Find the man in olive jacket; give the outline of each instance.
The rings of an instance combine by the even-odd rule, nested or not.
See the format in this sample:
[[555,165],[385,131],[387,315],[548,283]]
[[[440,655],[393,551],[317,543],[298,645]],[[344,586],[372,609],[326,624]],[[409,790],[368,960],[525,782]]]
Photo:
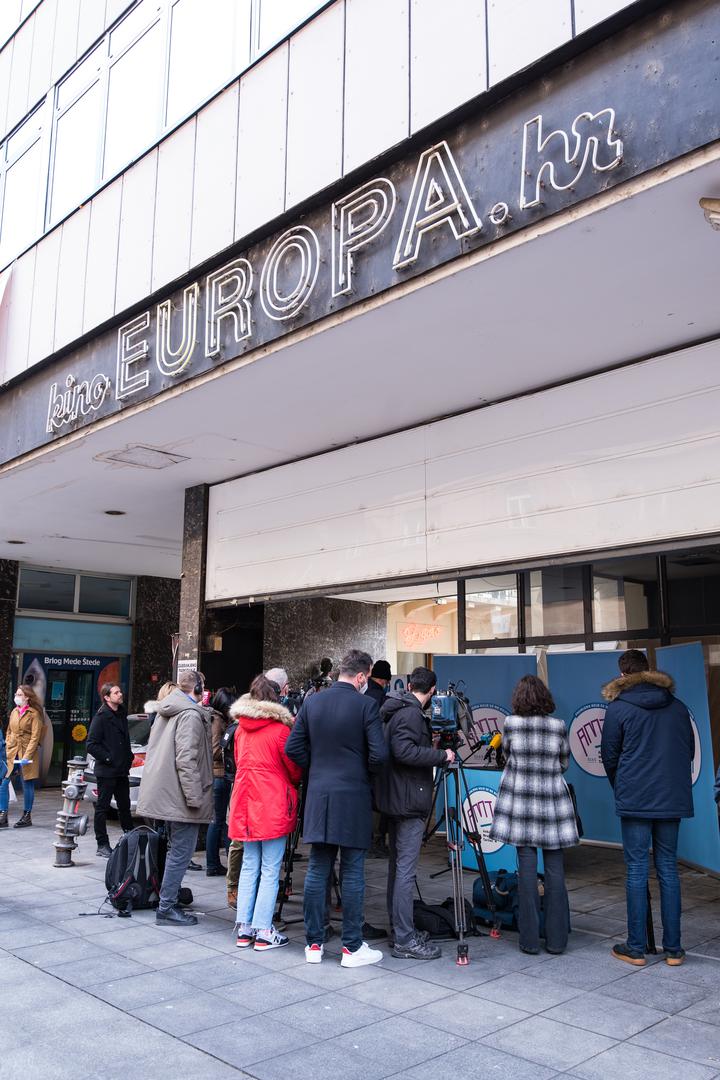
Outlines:
[[427,818],[432,806],[433,788],[433,769],[453,762],[456,754],[451,750],[433,749],[430,723],[424,712],[435,690],[437,676],[426,667],[418,667],[411,673],[407,691],[393,691],[387,696],[380,713],[390,753],[390,767],[375,781],[375,799],[378,809],[387,816],[390,852],[387,887],[387,901],[393,956],[404,959],[434,959],[441,955],[440,947],[423,939],[414,928],[413,905],[416,872]]
[[213,776],[211,734],[211,712],[200,705],[204,689],[203,675],[195,671],[182,673],[178,679],[179,689],[173,691],[159,703],[149,742],[138,802],[138,814],[167,822],[170,833],[170,843],[160,893],[160,902],[156,917],[156,922],[195,925],[198,919],[177,906],[178,892],[189,861],[196,849],[200,824],[210,824],[213,817]]

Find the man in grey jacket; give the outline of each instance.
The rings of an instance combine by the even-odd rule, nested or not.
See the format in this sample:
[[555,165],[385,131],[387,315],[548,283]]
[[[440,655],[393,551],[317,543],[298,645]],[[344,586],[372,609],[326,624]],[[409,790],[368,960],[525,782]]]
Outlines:
[[211,735],[211,712],[200,705],[204,689],[204,681],[200,672],[183,672],[178,679],[179,689],[173,691],[159,703],[149,742],[138,802],[138,813],[143,816],[166,821],[170,832],[170,843],[160,893],[160,902],[156,917],[156,922],[195,926],[197,918],[177,906],[179,888],[190,859],[196,849],[200,824],[210,824],[213,817],[213,777]]

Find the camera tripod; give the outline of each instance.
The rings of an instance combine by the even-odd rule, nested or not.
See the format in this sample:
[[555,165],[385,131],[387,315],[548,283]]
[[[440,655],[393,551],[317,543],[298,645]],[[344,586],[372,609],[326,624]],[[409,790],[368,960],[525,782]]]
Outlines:
[[[292,880],[294,863],[298,844],[302,833],[305,799],[304,787],[300,796],[300,805],[296,825],[292,833],[288,835],[283,858],[283,876],[280,883],[277,900],[277,907],[274,917],[275,923],[279,923],[282,917],[284,905],[293,894]],[[340,910],[342,903],[339,878],[333,867],[328,903],[329,907],[334,892],[336,910]],[[283,920],[288,925],[303,922],[303,915]]]

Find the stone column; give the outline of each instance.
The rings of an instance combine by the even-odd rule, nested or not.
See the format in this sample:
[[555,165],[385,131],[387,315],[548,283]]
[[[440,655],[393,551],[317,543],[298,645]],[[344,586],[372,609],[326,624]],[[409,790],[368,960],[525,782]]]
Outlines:
[[157,692],[162,683],[172,678],[173,670],[172,637],[178,633],[180,604],[180,580],[174,579],[141,576],[137,578],[132,654],[132,692],[129,712],[141,712],[145,702],[156,697]]
[[18,561],[0,559],[0,721],[5,727],[9,714],[7,707],[9,698],[12,675],[14,625],[18,576]]
[[199,667],[202,642],[205,602],[205,579],[209,491],[209,485],[200,485],[185,490],[184,518],[180,601],[178,661],[181,665]]

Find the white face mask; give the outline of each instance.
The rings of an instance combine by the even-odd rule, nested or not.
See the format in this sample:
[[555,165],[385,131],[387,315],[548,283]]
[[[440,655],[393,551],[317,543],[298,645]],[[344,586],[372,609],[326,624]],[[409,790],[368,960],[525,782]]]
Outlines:
[[359,688],[359,692],[364,695],[367,691],[368,687],[368,683],[366,682],[360,687]]
[[25,698],[20,694],[16,694],[14,697],[14,701],[16,706],[21,707],[26,704]]

